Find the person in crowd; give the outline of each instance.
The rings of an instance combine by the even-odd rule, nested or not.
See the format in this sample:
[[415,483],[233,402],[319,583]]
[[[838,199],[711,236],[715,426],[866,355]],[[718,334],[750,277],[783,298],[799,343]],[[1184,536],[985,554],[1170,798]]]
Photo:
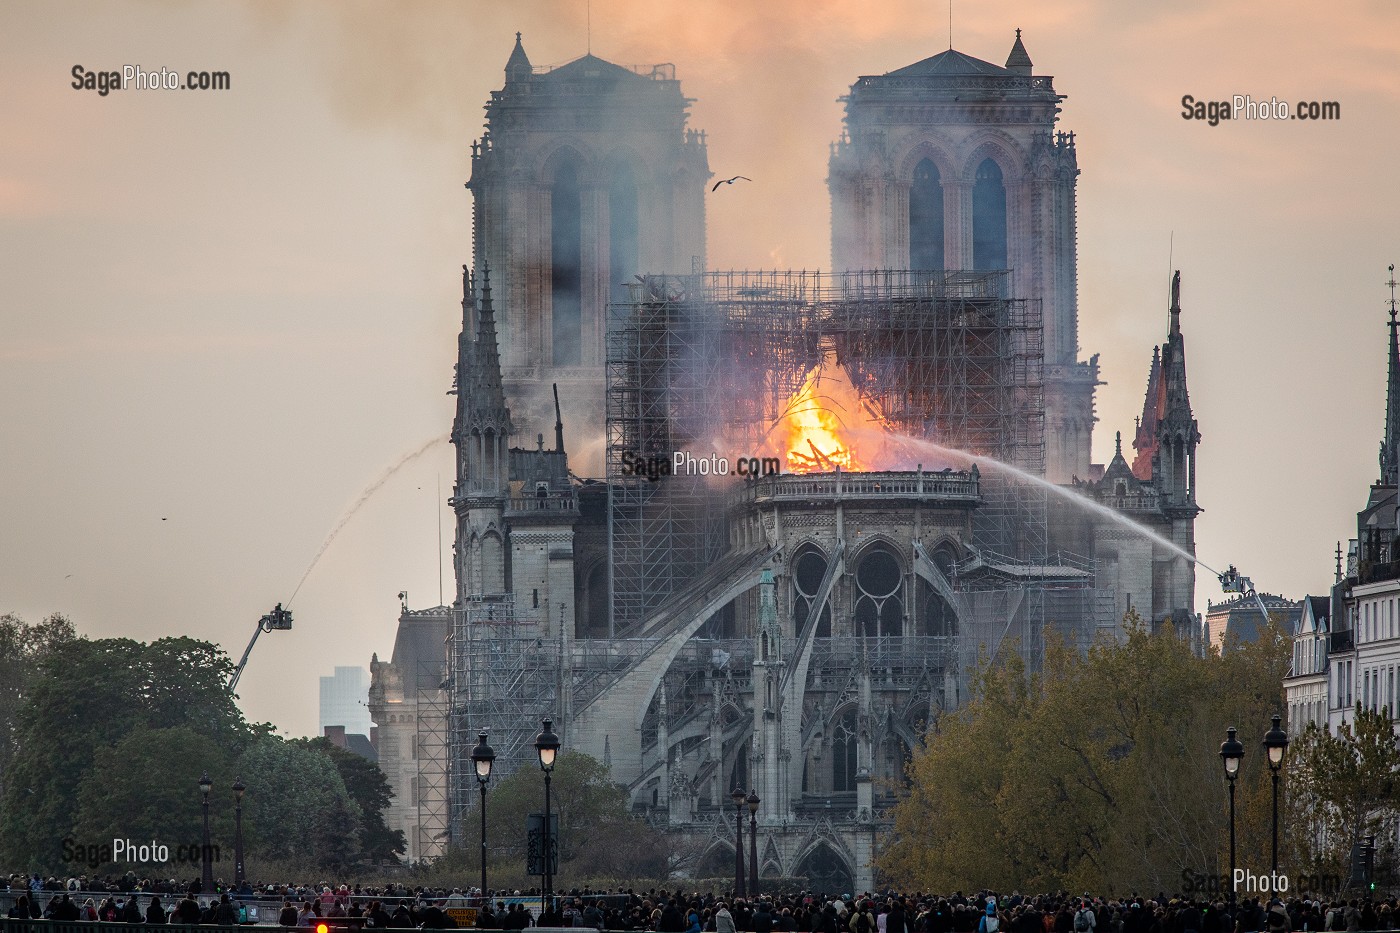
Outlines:
[[146,912],[146,923],[153,925],[159,924],[163,926],[166,922],[166,912],[161,905],[158,896],[152,896],[148,905]]
[[716,906],[714,915],[715,933],[737,933],[737,931],[734,919],[725,902],[719,901]]

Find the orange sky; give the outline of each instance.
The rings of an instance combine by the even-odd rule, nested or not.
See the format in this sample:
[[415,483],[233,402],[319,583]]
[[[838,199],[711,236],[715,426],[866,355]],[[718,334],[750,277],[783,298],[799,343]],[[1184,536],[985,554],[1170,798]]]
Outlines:
[[[187,4],[121,1],[97,4],[9,2],[0,7],[0,240],[0,609],[33,618],[61,609],[88,635],[192,633],[240,653],[258,616],[288,595],[346,506],[395,459],[448,429],[460,266],[469,246],[468,148],[518,29],[534,64],[566,63],[587,48],[584,2]],[[1019,26],[1036,69],[1066,95],[1062,127],[1078,133],[1081,346],[1103,356],[1095,459],[1104,460],[1139,409],[1152,347],[1164,333],[1169,242],[1181,270],[1192,398],[1202,431],[1198,552],[1210,564],[1237,563],[1262,588],[1297,598],[1331,583],[1332,553],[1375,475],[1382,416],[1386,265],[1400,257],[1395,164],[1400,141],[1400,8],[1388,0],[1290,8],[1242,0],[1148,4],[1079,0],[1051,5],[990,0],[955,12],[954,45],[999,64]],[[839,131],[839,97],[857,76],[897,68],[948,47],[947,6],[929,2],[593,2],[592,51],[618,63],[672,62],[709,141],[712,169],[756,179],[709,202],[710,267],[824,267],[828,261],[826,147]],[[342,532],[297,596],[295,631],[266,636],[240,685],[246,712],[297,733],[316,730],[316,677],[391,649],[399,590],[418,608],[437,603],[437,477],[450,488],[451,456],[443,445],[391,479]],[[92,94],[69,87],[72,66],[229,70],[230,92]],[[1180,97],[1340,100],[1341,121],[1203,125],[1180,119]],[[1219,591],[1202,579],[1199,608]]]

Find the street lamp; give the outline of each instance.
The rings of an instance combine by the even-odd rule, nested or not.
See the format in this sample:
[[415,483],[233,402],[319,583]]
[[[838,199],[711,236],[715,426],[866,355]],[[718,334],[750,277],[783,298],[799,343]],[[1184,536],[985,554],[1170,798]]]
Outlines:
[[746,802],[750,815],[750,838],[749,895],[756,898],[758,894],[758,873],[756,843],[757,828],[756,819],[756,813],[761,802],[755,791],[751,790],[747,798]]
[[487,827],[486,808],[487,788],[495,756],[494,752],[487,742],[487,730],[482,730],[479,734],[479,741],[472,751],[471,758],[474,764],[476,778],[479,783],[481,799],[480,807],[481,813],[481,893],[483,905],[490,905],[487,899]]
[[1289,741],[1288,735],[1281,727],[1281,716],[1275,713],[1272,717],[1272,727],[1265,735],[1262,744],[1266,750],[1272,779],[1272,870],[1276,877],[1278,870],[1278,796],[1280,772],[1282,763]]
[[743,811],[748,797],[743,790],[736,785],[731,792],[731,797],[736,807],[736,849],[734,895],[736,899],[745,896],[744,860],[743,849]]
[[[1244,746],[1236,739],[1237,729],[1232,726],[1227,729],[1227,740],[1221,744],[1219,753],[1223,761],[1226,776],[1229,782],[1230,858],[1230,876],[1232,880],[1235,876],[1236,856],[1235,810],[1235,783],[1244,754]],[[1232,916],[1235,903],[1235,893],[1233,882],[1230,893],[1232,912]]]
[[235,794],[235,885],[241,887],[244,881],[243,837],[241,827],[241,820],[242,800],[246,787],[238,777],[232,787]]
[[213,890],[212,864],[210,860],[211,846],[209,820],[209,796],[213,783],[205,770],[198,781],[202,794],[203,830],[201,861],[202,859],[202,890],[207,893]]
[[552,903],[552,868],[550,786],[552,771],[555,765],[558,750],[561,744],[559,738],[552,730],[552,720],[545,717],[542,721],[542,731],[538,734],[535,745],[541,769],[544,773],[545,793],[545,807],[543,833],[543,892],[542,913],[547,909],[553,916]]

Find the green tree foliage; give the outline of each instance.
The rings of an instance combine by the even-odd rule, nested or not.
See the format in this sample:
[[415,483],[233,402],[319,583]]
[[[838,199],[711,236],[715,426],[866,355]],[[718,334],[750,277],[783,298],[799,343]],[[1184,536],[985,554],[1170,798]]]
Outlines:
[[1352,722],[1341,725],[1335,735],[1311,725],[1289,748],[1284,793],[1288,828],[1285,850],[1289,863],[1299,866],[1294,872],[1347,878],[1351,845],[1373,834],[1381,845],[1381,862],[1393,862],[1388,829],[1400,818],[1400,797],[1395,792],[1400,773],[1400,751],[1388,711],[1375,712],[1357,705]]
[[[225,653],[214,644],[178,636],[145,644],[127,639],[59,640],[38,664],[20,712],[17,753],[0,802],[0,859],[13,866],[58,871],[63,839],[74,835],[79,813],[79,789],[94,767],[101,750],[113,747],[138,730],[187,729],[199,733],[230,755],[237,753],[252,734],[225,686],[232,667]],[[153,773],[152,783],[183,780]]]
[[335,744],[323,737],[296,740],[295,744],[326,754],[334,764],[352,800],[359,806],[362,816],[361,836],[359,842],[365,858],[371,861],[383,861],[396,860],[406,849],[406,841],[401,830],[389,830],[382,815],[394,796],[386,777],[377,764]]
[[312,846],[318,866],[335,877],[347,877],[363,863],[365,854],[360,845],[362,832],[358,807],[347,797],[333,797],[328,807],[320,816],[316,824],[311,838]]
[[6,776],[18,753],[19,745],[20,710],[42,663],[56,647],[77,638],[74,626],[65,616],[55,613],[36,624],[28,624],[20,617],[10,614],[0,615],[0,797],[4,791]]
[[1028,677],[1014,651],[1000,664],[984,664],[974,679],[974,698],[962,711],[942,718],[910,765],[911,793],[895,810],[896,831],[878,866],[894,885],[911,889],[1011,889],[1176,890],[1184,870],[1220,874],[1226,850],[1226,784],[1217,750],[1228,725],[1237,725],[1248,750],[1238,789],[1241,799],[1264,803],[1239,812],[1240,839],[1255,841],[1240,848],[1241,863],[1267,867],[1268,787],[1262,752],[1255,744],[1281,702],[1281,681],[1289,666],[1289,642],[1275,626],[1263,631],[1258,643],[1198,659],[1169,629],[1153,636],[1135,617],[1128,618],[1123,641],[1096,644],[1086,654],[1051,643],[1041,672]]
[[[558,756],[551,783],[551,810],[559,817],[559,878],[571,878],[571,884],[586,879],[665,878],[668,852],[664,836],[630,813],[626,788],[610,780],[604,764],[580,751],[563,751]],[[497,883],[517,885],[532,883],[525,877],[526,821],[529,813],[544,813],[543,775],[537,767],[523,769],[498,782],[493,780],[488,792],[488,837],[491,875]],[[477,854],[478,811],[464,820],[468,856],[462,860],[462,868],[479,866]]]
[[[205,769],[212,775],[229,775],[229,754],[212,739],[188,727],[152,729],[141,726],[114,745],[95,750],[93,766],[79,785],[75,838],[80,844],[93,845],[120,838],[141,842],[160,841],[173,847],[201,843],[203,822],[202,799],[197,783]],[[232,777],[215,783],[210,795],[211,839],[232,840],[233,822]],[[221,858],[232,858],[231,846],[227,853],[221,852]],[[183,872],[192,873],[193,869],[182,866]]]
[[267,734],[254,741],[236,761],[234,768],[247,786],[243,814],[245,841],[250,852],[264,859],[305,861],[328,869],[338,862],[341,852],[354,853],[357,862],[361,850],[360,831],[362,815],[330,757],[319,750]]

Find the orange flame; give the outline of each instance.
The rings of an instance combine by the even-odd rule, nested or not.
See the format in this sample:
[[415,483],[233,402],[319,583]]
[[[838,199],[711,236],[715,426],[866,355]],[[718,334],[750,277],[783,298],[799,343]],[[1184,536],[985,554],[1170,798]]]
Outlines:
[[860,396],[841,366],[823,362],[808,373],[803,385],[789,401],[769,435],[779,454],[785,458],[787,471],[794,473],[817,473],[834,471],[838,465],[842,470],[863,471],[875,468],[857,453],[855,437],[851,429],[860,427],[870,418]]

